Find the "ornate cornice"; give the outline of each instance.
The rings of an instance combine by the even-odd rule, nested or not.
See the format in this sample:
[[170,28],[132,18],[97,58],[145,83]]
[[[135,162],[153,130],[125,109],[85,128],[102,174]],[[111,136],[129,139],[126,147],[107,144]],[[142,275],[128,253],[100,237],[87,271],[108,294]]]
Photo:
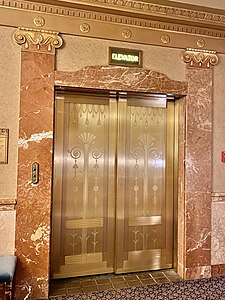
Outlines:
[[[225,14],[214,14],[211,12],[203,12],[191,9],[172,6],[170,2],[162,1],[171,5],[165,5],[150,3],[152,0],[146,2],[130,0],[48,0],[35,0],[31,1],[15,0],[0,0],[0,25],[13,27],[34,28],[44,31],[59,32],[63,34],[67,34],[124,41],[128,40],[131,42],[182,48],[190,47],[195,48],[213,48],[218,52],[225,53]],[[112,32],[112,25],[114,29]]]
[[[97,8],[104,8],[109,11],[110,10],[119,10],[133,12],[136,14],[149,15],[149,16],[153,15],[156,17],[185,20],[197,22],[204,22],[207,24],[211,23],[216,25],[221,24],[225,25],[225,14],[214,13],[212,9],[207,11],[205,7],[198,7],[194,6],[191,8],[181,7],[175,6],[177,4],[166,1],[163,2],[167,5],[151,3],[151,1],[123,0],[55,0],[54,5],[50,5],[54,2],[50,0],[19,1],[21,0],[0,0],[0,5],[2,6],[14,8],[19,9],[23,9],[53,14],[70,15],[71,11],[71,7],[80,7],[83,5],[89,6]],[[189,7],[191,5],[185,5]]]
[[195,67],[210,68],[208,67],[213,66],[217,65],[219,60],[217,55],[216,52],[217,51],[201,50],[197,49],[187,48],[186,51],[182,52],[182,58],[185,63],[186,63],[191,67]]
[[[93,0],[67,1],[59,0],[54,1],[55,5],[51,5],[52,1],[45,0],[40,0],[40,4],[35,1],[5,0],[0,0],[0,7],[10,8],[13,9],[41,13],[46,13],[55,16],[61,16],[74,17],[89,20],[95,20],[141,27],[189,33],[200,35],[202,35],[225,38],[225,33],[222,29],[221,26],[225,27],[225,15],[175,7],[170,5],[160,5],[147,2],[143,2],[131,0]],[[115,9],[124,11],[125,10],[133,13],[135,17],[129,17],[119,14],[115,14]],[[91,6],[96,6],[94,10],[88,10],[88,6],[84,11],[82,4],[88,4]],[[98,9],[105,7],[105,12],[101,13]],[[152,17],[159,18],[158,21],[151,20]],[[183,21],[187,21],[185,25]],[[198,27],[200,23],[202,27]],[[170,21],[168,24],[168,18]],[[192,20],[195,23],[191,23]],[[213,26],[216,29],[212,29]]]
[[207,24],[211,23],[216,24],[225,24],[225,15],[205,11],[205,8],[202,7],[201,11],[194,9],[187,8],[181,7],[175,7],[174,3],[172,4],[165,1],[168,4],[166,5],[151,3],[151,1],[121,0],[84,0],[78,1],[74,0],[70,1],[62,0],[58,2],[80,3],[103,7],[108,8],[118,9],[132,11],[136,13],[147,14],[165,18],[165,17],[193,21],[198,21],[196,22],[202,21],[207,23]]
[[43,51],[54,52],[55,50],[56,49],[61,47],[63,43],[62,39],[58,34],[58,32],[54,32],[42,30],[26,28],[25,28],[20,27],[14,34],[14,39],[17,44],[22,45],[25,50],[32,50],[39,51],[39,50]]

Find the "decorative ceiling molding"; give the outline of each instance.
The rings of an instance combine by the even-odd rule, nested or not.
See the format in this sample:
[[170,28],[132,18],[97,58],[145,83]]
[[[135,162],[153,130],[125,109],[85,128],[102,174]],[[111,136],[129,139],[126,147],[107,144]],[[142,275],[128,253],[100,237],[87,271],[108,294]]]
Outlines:
[[123,41],[128,40],[133,43],[139,43],[157,45],[168,47],[183,48],[191,47],[212,49],[222,53],[225,53],[225,15],[216,15],[209,12],[203,12],[187,9],[150,3],[140,1],[128,0],[41,0],[26,1],[20,0],[0,0],[0,25],[13,27],[36,28],[40,30],[57,32],[74,35]]
[[[10,0],[0,0],[0,7],[5,7],[18,10],[46,13],[55,16],[64,16],[97,21],[129,25],[133,26],[178,32],[192,34],[221,38],[225,38],[225,31],[219,30],[216,30],[205,27],[197,27],[202,24],[203,19],[207,20],[207,24],[209,24],[210,20],[215,24],[221,23],[224,24],[224,29],[225,30],[225,15],[217,15],[200,12],[189,11],[185,13],[186,10],[158,5],[143,2],[127,0],[105,0],[104,5],[105,7],[105,2],[108,3],[107,8],[112,7],[128,7],[136,12],[142,9],[144,13],[151,11],[155,17],[160,15],[164,17],[160,21],[150,20],[143,18],[137,18],[120,15],[115,15],[111,13],[100,13],[96,7],[96,11],[90,11],[82,9],[76,9],[42,3],[38,3],[30,1]],[[196,19],[198,22],[195,27],[188,25],[179,24],[173,19],[174,23],[163,21],[163,19],[168,21],[168,17],[172,16],[178,16],[190,19]],[[103,4],[102,0],[89,0],[83,1],[73,1],[73,3],[96,3]],[[61,2],[66,5],[65,1],[54,1],[57,3]],[[34,19],[34,24],[41,24],[45,25],[41,22],[37,23]],[[38,17],[39,22],[41,17]]]
[[[46,13],[65,15],[69,16],[73,15],[71,7],[80,8],[85,5],[87,9],[94,6],[97,12],[99,8],[103,8],[107,11],[112,13],[116,10],[123,11],[127,11],[137,14],[150,17],[153,16],[162,19],[169,19],[175,21],[175,24],[179,20],[191,22],[192,21],[198,25],[209,27],[210,24],[216,27],[221,25],[225,26],[225,15],[221,9],[221,14],[213,13],[213,9],[207,9],[203,7],[198,11],[194,5],[192,9],[176,6],[174,2],[166,5],[151,3],[151,1],[122,0],[54,0],[56,1],[46,0],[23,1],[17,0],[0,0],[0,6],[18,9],[22,9]],[[190,8],[190,5],[186,6]]]
[[26,28],[19,28],[14,34],[13,38],[17,44],[22,45],[25,50],[29,50],[53,52],[54,54],[55,49],[59,48],[62,46],[63,42],[62,38],[58,35],[60,33],[56,32],[53,32],[49,31],[41,30]]
[[214,66],[218,64],[219,61],[216,51],[203,50],[188,48],[187,47],[186,51],[182,52],[182,58],[185,63],[189,64],[190,67],[194,67],[209,68],[210,66]]
[[202,7],[201,11],[195,9],[191,9],[182,7],[176,7],[174,2],[166,5],[151,3],[151,1],[122,0],[80,0],[82,1],[70,0],[66,1],[66,0],[57,1],[64,3],[88,4],[94,6],[98,6],[103,7],[108,9],[110,8],[123,10],[130,11],[137,13],[152,15],[165,18],[183,19],[197,21],[204,21],[208,24],[210,21],[214,24],[221,24],[221,23],[225,25],[225,15],[221,14],[216,14],[212,12],[205,11],[205,7]]

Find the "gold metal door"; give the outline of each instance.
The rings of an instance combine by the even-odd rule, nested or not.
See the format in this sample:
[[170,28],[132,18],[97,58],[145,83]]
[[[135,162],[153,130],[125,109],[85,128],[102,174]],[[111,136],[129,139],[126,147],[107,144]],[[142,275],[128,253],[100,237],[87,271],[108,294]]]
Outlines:
[[54,181],[53,193],[52,240],[52,270],[53,278],[69,277],[93,274],[114,272],[114,243],[115,221],[115,154],[117,111],[116,100],[113,95],[109,97],[80,94],[73,95],[69,94],[59,94],[56,99],[55,128]]
[[173,108],[173,103],[166,103],[166,96],[149,97],[146,99],[133,97],[127,98],[120,94],[118,109],[119,114],[118,119],[118,139],[117,198],[116,225],[116,272],[119,273],[138,271],[172,268],[173,236],[173,138],[174,132],[173,117],[174,113]]
[[58,278],[69,277],[116,272],[120,273],[172,267],[173,235],[173,106],[166,102],[166,96],[160,96],[138,97],[121,93],[111,92],[108,96],[104,94],[80,94],[58,93],[56,99],[55,122],[54,171],[51,258],[52,278]]

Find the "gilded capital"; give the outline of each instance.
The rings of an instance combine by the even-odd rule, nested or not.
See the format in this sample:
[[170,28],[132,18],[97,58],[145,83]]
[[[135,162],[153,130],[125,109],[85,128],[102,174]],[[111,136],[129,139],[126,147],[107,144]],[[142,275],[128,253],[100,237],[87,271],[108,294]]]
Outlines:
[[50,31],[35,29],[25,28],[19,27],[19,29],[15,32],[13,37],[15,41],[18,45],[22,45],[23,49],[27,50],[38,51],[44,51],[52,53],[54,53],[56,49],[61,47],[63,43],[63,41],[58,32],[54,32]]
[[210,68],[208,67],[213,66],[217,65],[219,60],[217,55],[216,52],[217,51],[212,51],[200,49],[196,49],[188,48],[186,50],[182,52],[182,60],[186,63],[191,67]]

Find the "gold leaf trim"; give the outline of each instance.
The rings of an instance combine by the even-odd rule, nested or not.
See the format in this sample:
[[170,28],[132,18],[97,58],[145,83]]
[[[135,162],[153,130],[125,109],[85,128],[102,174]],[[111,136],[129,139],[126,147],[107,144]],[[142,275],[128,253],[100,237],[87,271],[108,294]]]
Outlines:
[[44,50],[49,52],[53,52],[56,49],[61,47],[63,43],[63,41],[58,32],[47,31],[34,29],[26,28],[19,27],[19,28],[14,34],[14,39],[17,44],[21,45],[26,49],[28,49],[34,46],[36,50]]
[[214,66],[218,64],[219,61],[216,51],[203,50],[188,48],[187,47],[186,51],[182,52],[182,58],[184,62],[189,64],[189,66],[194,67],[205,67],[209,68],[210,66]]

